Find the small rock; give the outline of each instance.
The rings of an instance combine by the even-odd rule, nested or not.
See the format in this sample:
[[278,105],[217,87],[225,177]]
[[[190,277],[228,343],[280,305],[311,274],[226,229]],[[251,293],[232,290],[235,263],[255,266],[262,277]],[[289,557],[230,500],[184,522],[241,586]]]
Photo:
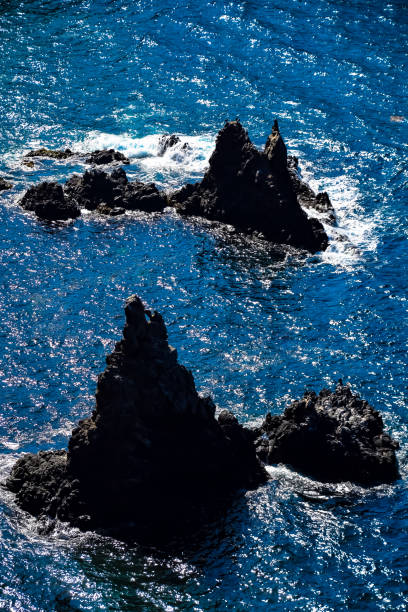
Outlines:
[[55,182],[43,182],[35,186],[29,188],[19,203],[25,210],[32,211],[41,219],[54,220],[64,220],[77,217],[81,214],[79,209],[73,201],[65,196],[62,186]]
[[97,150],[91,153],[86,159],[86,163],[98,165],[104,165],[113,163],[118,162],[124,164],[129,164],[130,162],[126,156],[120,152],[113,149],[109,149],[107,150]]
[[96,210],[101,214],[102,214],[110,216],[117,216],[125,213],[125,208],[119,207],[111,207],[105,204],[102,204],[98,206]]
[[11,189],[13,186],[12,184],[5,179],[1,177],[0,178],[0,191]]

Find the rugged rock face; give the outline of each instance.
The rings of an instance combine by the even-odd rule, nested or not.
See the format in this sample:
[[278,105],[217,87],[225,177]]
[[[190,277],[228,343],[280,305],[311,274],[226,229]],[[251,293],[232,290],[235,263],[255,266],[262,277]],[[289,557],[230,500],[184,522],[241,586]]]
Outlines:
[[147,212],[162,211],[167,203],[166,197],[158,191],[153,183],[147,184],[137,181],[129,182],[125,172],[122,168],[117,168],[110,175],[100,170],[94,170],[86,171],[83,176],[75,175],[67,181],[64,188],[66,195],[73,199],[80,208],[85,208],[89,210],[97,210],[103,214],[119,214],[125,210],[142,210]]
[[299,203],[305,208],[313,210],[323,214],[325,222],[331,225],[336,225],[336,217],[334,208],[327,193],[323,192],[315,193],[308,184],[301,179],[299,174],[298,159],[292,155],[288,160],[288,165],[292,186],[298,198]]
[[124,164],[129,164],[130,162],[128,158],[123,154],[113,149],[106,150],[99,150],[95,151],[87,156],[86,163],[98,165],[104,165],[113,163],[118,162]]
[[171,200],[179,214],[201,216],[231,224],[244,231],[262,233],[266,239],[275,242],[288,244],[314,252],[325,249],[328,243],[327,236],[320,222],[315,219],[309,219],[299,205],[288,169],[286,149],[276,122],[266,144],[264,152],[258,151],[251,142],[246,132],[238,120],[226,123],[219,133],[216,142],[216,147],[209,161],[209,169],[200,183],[186,185],[179,191],[173,194]]
[[105,528],[132,523],[141,530],[169,533],[185,529],[187,524],[205,519],[207,509],[238,489],[255,487],[266,480],[266,473],[257,459],[250,434],[240,426],[234,416],[227,411],[221,413],[218,422],[214,416],[215,407],[211,399],[198,396],[191,372],[178,363],[176,350],[168,345],[166,328],[160,314],[146,310],[138,297],[132,296],[126,303],[126,323],[122,339],[108,357],[105,372],[99,376],[96,394],[96,405],[91,417],[79,422],[69,441],[68,451],[41,452],[37,455],[26,455],[17,461],[7,482],[8,488],[15,492],[18,504],[32,514],[55,517],[83,528]]
[[11,189],[13,186],[12,184],[5,179],[1,177],[0,178],[0,191]]
[[340,381],[335,391],[323,390],[317,396],[314,392],[306,393],[301,401],[294,401],[279,417],[268,414],[262,426],[254,431],[256,451],[261,460],[269,464],[283,463],[291,466],[297,470],[320,480],[333,482],[350,481],[366,485],[391,482],[399,477],[395,451],[400,446],[384,430],[383,422],[379,413]]
[[43,182],[35,186],[30,187],[20,201],[20,205],[26,210],[35,212],[38,217],[42,219],[53,220],[64,220],[80,216],[80,211],[71,198],[65,196],[61,185],[55,182]]

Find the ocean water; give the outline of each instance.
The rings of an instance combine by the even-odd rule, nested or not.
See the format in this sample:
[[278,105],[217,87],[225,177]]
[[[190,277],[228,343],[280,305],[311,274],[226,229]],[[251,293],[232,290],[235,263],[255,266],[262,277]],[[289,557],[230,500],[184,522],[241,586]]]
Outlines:
[[[268,410],[277,413],[306,390],[333,386],[340,376],[382,413],[387,430],[400,442],[399,461],[402,478],[398,483],[366,490],[351,484],[324,485],[281,467],[270,467],[270,483],[235,500],[222,519],[178,551],[145,549],[60,526],[44,535],[34,520],[16,508],[12,495],[0,487],[0,609],[10,611],[91,610],[309,610],[406,610],[408,606],[407,328],[408,64],[408,3],[396,1],[307,0],[251,1],[11,0],[0,2],[0,175],[11,179],[14,189],[0,194],[0,477],[3,481],[14,462],[23,452],[65,447],[75,422],[92,411],[96,377],[104,368],[104,359],[122,333],[124,298],[134,293],[165,316],[171,344],[178,348],[180,362],[192,368],[199,391],[212,394],[219,408],[230,408],[244,424],[259,421]],[[169,209],[162,216],[134,213],[108,220],[88,214],[73,222],[48,225],[22,210],[16,202],[28,185],[47,179],[63,180],[84,169],[80,162],[37,161],[33,169],[22,164],[22,155],[34,146],[68,147],[80,151],[112,146],[130,155],[129,177],[155,181],[164,190],[202,177],[219,127],[238,115],[256,144],[262,146],[276,117],[290,153],[298,155],[303,176],[316,188],[328,191],[337,212],[338,228],[329,228],[330,247],[316,256],[241,236],[213,223],[182,219]],[[158,158],[158,138],[165,132],[177,132],[191,147],[186,155],[179,147]]]

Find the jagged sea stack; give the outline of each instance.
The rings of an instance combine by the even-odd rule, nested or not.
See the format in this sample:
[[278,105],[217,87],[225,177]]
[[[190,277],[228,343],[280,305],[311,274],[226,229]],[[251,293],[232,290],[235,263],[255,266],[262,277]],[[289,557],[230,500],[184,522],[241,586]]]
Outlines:
[[351,392],[353,391],[340,380],[334,392],[324,388],[317,396],[314,392],[307,392],[301,400],[293,402],[280,416],[268,414],[262,426],[254,432],[255,442],[258,455],[263,462],[271,464],[283,463],[291,466],[295,469],[323,481],[337,482],[349,481],[369,486],[381,483],[389,483],[399,478],[398,466],[395,452],[400,445],[385,432],[381,415],[367,402]]
[[22,508],[35,515],[55,517],[82,528],[98,529],[121,528],[133,524],[137,532],[160,538],[185,530],[187,526],[203,520],[208,509],[220,503],[238,489],[255,487],[266,480],[266,475],[257,458],[249,435],[227,411],[221,412],[218,422],[214,416],[215,406],[211,400],[198,395],[191,372],[178,363],[176,350],[168,345],[166,328],[160,314],[147,311],[138,297],[133,296],[125,303],[126,323],[122,339],[107,358],[107,367],[98,379],[95,408],[91,416],[79,422],[69,441],[68,451],[54,451],[25,455],[16,463],[7,482],[8,488],[16,493],[17,502]]
[[288,169],[286,147],[281,136],[276,121],[263,152],[257,150],[250,140],[246,131],[238,120],[226,123],[217,136],[215,149],[209,161],[209,168],[200,183],[188,184],[173,194],[171,200],[180,214],[200,216],[228,223],[244,231],[261,233],[267,239],[273,242],[288,244],[314,252],[327,248],[328,238],[320,222],[315,219],[309,219],[299,204]]

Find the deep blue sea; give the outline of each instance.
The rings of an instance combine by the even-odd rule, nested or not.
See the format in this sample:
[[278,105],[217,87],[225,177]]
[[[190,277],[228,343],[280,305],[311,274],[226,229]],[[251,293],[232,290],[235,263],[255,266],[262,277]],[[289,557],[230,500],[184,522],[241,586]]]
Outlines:
[[[192,369],[199,391],[212,394],[219,408],[230,408],[244,424],[258,421],[268,410],[277,413],[306,390],[334,386],[339,376],[382,412],[386,428],[402,445],[398,454],[402,479],[395,484],[366,490],[350,484],[322,485],[282,467],[270,467],[271,482],[233,503],[222,520],[178,553],[138,547],[60,526],[49,535],[40,534],[35,521],[16,508],[12,495],[0,488],[0,611],[102,610],[141,611],[277,610],[281,611],[408,610],[408,464],[407,460],[408,188],[408,2],[378,0],[252,0],[231,2],[179,0],[0,0],[0,175],[10,179],[15,189],[0,194],[0,474],[2,480],[23,452],[65,447],[75,422],[92,411],[96,379],[124,326],[123,301],[134,293],[163,314],[181,362]],[[27,186],[45,179],[65,180],[84,166],[39,159],[33,169],[22,164],[22,154],[37,146],[88,151],[112,146],[130,155],[129,177],[155,181],[164,190],[201,178],[223,120],[239,116],[255,144],[262,146],[276,117],[290,153],[299,155],[302,174],[314,188],[328,191],[337,212],[338,228],[328,228],[331,244],[326,252],[314,256],[237,235],[212,223],[182,219],[169,209],[163,216],[134,213],[107,219],[88,214],[61,225],[44,225],[16,203]],[[186,153],[177,148],[158,158],[158,138],[165,132],[177,132],[192,148]]]

